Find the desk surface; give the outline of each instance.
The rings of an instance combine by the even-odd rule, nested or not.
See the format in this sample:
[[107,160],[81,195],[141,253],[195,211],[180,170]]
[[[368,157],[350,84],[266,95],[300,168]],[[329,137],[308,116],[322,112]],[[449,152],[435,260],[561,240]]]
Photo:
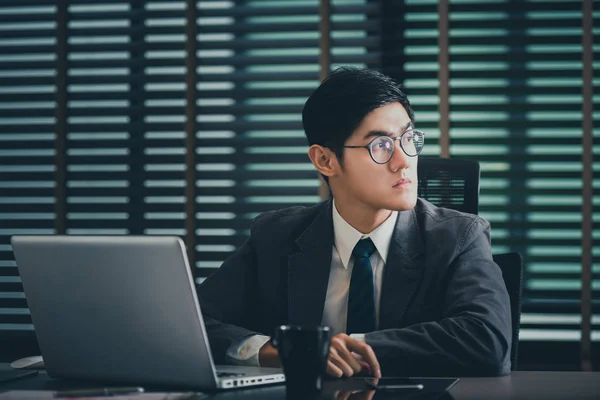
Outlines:
[[[454,400],[486,399],[491,400],[510,399],[514,400],[527,399],[592,399],[596,400],[600,398],[600,372],[559,372],[537,371],[517,371],[507,376],[495,378],[463,378],[449,391]],[[54,390],[74,388],[82,386],[51,379],[42,372],[37,376],[6,383],[0,385],[0,391],[15,390]],[[214,394],[210,398],[227,399],[270,399],[285,399],[285,388],[281,385],[258,388],[222,392]],[[363,388],[360,381],[331,381],[326,383],[326,389],[333,394],[336,390],[347,391],[355,391]],[[9,366],[0,364],[0,369],[10,368]],[[350,398],[369,398],[369,396],[355,396]],[[97,387],[97,384],[82,387]],[[347,398],[342,395],[337,398]]]

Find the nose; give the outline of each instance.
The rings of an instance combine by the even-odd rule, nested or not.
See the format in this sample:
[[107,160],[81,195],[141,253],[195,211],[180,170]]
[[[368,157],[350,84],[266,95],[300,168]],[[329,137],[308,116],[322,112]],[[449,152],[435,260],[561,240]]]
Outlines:
[[399,170],[407,168],[410,164],[410,157],[405,154],[400,145],[400,141],[395,141],[394,146],[395,144],[394,152],[388,164],[393,173]]

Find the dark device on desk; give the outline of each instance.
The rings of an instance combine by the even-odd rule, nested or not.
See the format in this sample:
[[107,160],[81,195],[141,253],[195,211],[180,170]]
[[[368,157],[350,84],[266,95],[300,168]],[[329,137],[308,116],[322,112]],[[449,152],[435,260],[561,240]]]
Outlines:
[[409,378],[381,378],[375,383],[371,381],[366,381],[369,385],[378,390],[396,390],[415,391],[422,390],[424,387],[422,383],[418,383],[413,380]]
[[36,334],[47,372],[51,377],[80,379],[138,385],[149,384],[175,388],[224,389],[284,382],[284,375],[280,369],[252,367],[223,366],[215,367],[183,242],[178,237],[124,236],[14,236],[11,241]]
[[369,386],[377,390],[374,399],[394,398],[405,399],[436,399],[445,398],[447,392],[452,386],[458,382],[459,378],[426,378],[390,377],[388,378],[382,378],[377,381],[370,379],[365,380]]

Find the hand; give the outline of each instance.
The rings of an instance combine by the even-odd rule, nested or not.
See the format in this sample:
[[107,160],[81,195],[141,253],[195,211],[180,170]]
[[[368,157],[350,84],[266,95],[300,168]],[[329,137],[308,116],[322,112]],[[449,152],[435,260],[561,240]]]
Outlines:
[[333,377],[352,376],[363,371],[370,372],[373,377],[381,378],[380,366],[372,349],[369,345],[352,338],[345,334],[338,334],[332,338],[327,366],[327,373]]
[[272,368],[280,367],[280,362],[277,349],[268,341],[265,345],[263,345],[259,351],[259,365],[262,367],[274,367]]

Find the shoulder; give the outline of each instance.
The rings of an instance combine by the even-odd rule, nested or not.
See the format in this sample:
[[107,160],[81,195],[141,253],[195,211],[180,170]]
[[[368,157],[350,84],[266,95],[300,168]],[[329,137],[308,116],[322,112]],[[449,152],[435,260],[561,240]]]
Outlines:
[[422,224],[435,226],[440,225],[444,226],[446,225],[462,227],[467,226],[481,225],[482,226],[489,226],[489,222],[482,218],[476,215],[457,211],[449,208],[438,207],[423,199],[418,198],[417,203],[414,209],[417,219]]
[[485,235],[489,238],[490,225],[488,221],[476,215],[461,212],[446,208],[438,207],[423,199],[419,198],[414,210],[417,222],[423,234],[431,240],[442,240],[446,242],[454,242],[455,246],[463,247],[480,235]]

